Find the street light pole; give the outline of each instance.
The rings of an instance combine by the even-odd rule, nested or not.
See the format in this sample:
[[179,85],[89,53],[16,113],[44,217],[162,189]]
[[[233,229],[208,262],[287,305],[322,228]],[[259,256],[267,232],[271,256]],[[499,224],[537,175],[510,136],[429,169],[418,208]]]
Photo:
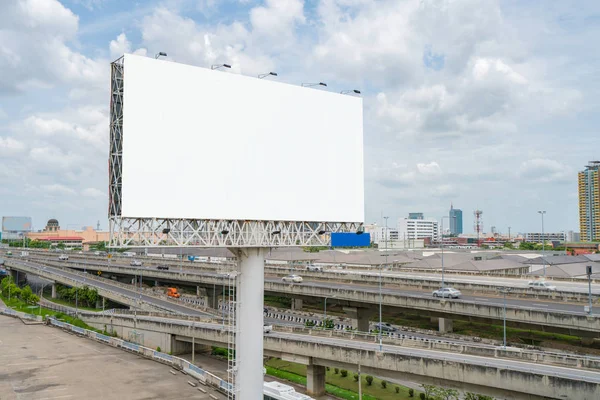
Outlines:
[[511,292],[511,288],[505,287],[501,289],[500,290],[503,295],[503,324],[503,347],[506,348],[506,295]]
[[542,210],[537,212],[541,215],[542,231],[542,242],[543,248],[542,252],[543,266],[543,274],[544,280],[546,277],[546,271],[545,252],[545,246],[544,227],[544,215],[546,212],[545,210]]
[[[382,292],[382,271],[383,265],[380,264],[379,273],[379,327],[378,331],[379,343],[379,351],[382,352]],[[384,220],[385,218],[385,258],[386,258],[385,262],[387,266],[388,260],[388,255],[387,240],[389,232],[388,231],[388,226],[387,222],[389,217],[385,215]]]
[[[448,216],[442,216],[441,221],[441,257],[442,277],[442,288],[446,287],[445,286],[444,265],[444,244],[443,240],[444,228],[444,219],[447,218],[451,218]],[[457,217],[452,217],[455,218]]]
[[588,289],[589,307],[588,314],[591,315],[592,313],[592,297],[591,284],[592,266],[590,265],[588,266],[586,266],[586,270],[588,278]]

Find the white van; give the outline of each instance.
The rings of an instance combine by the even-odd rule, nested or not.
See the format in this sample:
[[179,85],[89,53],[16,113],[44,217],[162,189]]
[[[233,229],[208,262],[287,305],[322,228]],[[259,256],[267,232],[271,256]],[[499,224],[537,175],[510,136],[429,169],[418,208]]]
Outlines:
[[307,271],[312,272],[323,272],[323,268],[320,266],[312,265],[308,265],[306,269]]
[[66,261],[69,260],[69,256],[65,254],[61,254],[58,259],[62,261]]

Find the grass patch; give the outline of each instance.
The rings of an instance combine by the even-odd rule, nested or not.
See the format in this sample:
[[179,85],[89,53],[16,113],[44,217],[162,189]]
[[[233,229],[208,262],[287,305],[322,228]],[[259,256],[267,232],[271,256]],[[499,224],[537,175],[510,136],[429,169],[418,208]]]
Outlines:
[[78,327],[105,334],[107,333],[87,325],[85,322],[77,318],[52,310],[43,307],[34,309],[29,308],[30,306],[19,299],[12,296],[10,300],[2,293],[0,293],[0,297],[7,307],[15,310],[16,311],[22,312],[34,315],[40,315],[44,318],[47,316],[51,316],[55,318]]
[[[408,388],[388,382],[387,388],[384,389],[381,385],[382,380],[374,377],[372,385],[368,386],[365,378],[367,374],[361,374],[361,378],[363,395],[363,400],[399,400],[406,400],[418,398],[418,394],[415,390],[415,397],[410,398],[408,394]],[[334,368],[330,368],[326,373],[326,392],[337,397],[350,400],[354,399],[358,399],[358,382],[354,381],[353,375],[356,371],[348,371],[348,377],[342,377],[341,374],[335,374]],[[301,385],[306,385],[306,366],[274,358],[271,358],[266,364],[267,374]],[[399,393],[394,392],[397,385],[400,388]]]
[[[75,303],[73,303],[67,300],[56,298],[48,298],[44,297],[44,300],[46,300],[56,304],[65,306],[75,308]],[[98,312],[96,311],[100,311],[100,309],[78,305],[78,309],[80,310]]]

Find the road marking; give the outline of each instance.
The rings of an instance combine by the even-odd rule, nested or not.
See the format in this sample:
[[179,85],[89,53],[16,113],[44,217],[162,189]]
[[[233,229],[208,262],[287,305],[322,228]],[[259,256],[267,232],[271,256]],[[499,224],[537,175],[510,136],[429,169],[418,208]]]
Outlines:
[[533,303],[534,306],[547,307],[549,306],[547,304]]
[[52,400],[56,399],[71,398],[75,396],[73,395],[62,395],[64,396],[49,397],[37,399],[38,400]]
[[484,298],[475,298],[475,300],[484,301],[489,301],[492,299]]

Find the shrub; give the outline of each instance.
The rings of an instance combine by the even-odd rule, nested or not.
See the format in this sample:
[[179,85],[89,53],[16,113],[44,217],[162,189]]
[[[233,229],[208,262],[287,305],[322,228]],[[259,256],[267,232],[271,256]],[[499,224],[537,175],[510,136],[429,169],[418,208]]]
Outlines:
[[373,381],[373,376],[367,375],[365,378],[366,381],[368,386],[371,386]]
[[157,352],[161,352],[161,348],[159,345],[156,349]]
[[330,371],[330,367],[326,367],[326,371]]
[[425,394],[424,393],[420,393],[419,396],[420,400],[426,400]]
[[409,397],[414,397],[414,391],[411,387],[408,391]]
[[353,376],[355,382],[358,382],[359,378],[359,375],[355,373]]
[[[400,387],[396,386],[395,388],[395,392],[398,393],[400,392]],[[412,397],[411,395],[410,397]]]
[[339,373],[339,368],[334,368],[334,373],[337,374]]
[[347,377],[348,373],[348,371],[343,369],[340,372],[341,376],[343,377]]
[[381,383],[382,388],[385,389],[386,389],[387,385],[387,382],[384,380],[382,380]]

